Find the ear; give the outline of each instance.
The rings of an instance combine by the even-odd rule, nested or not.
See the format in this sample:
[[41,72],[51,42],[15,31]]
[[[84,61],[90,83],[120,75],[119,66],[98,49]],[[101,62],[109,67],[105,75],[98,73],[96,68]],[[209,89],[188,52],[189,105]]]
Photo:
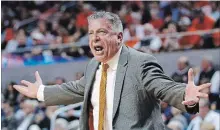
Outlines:
[[123,37],[123,33],[121,32],[119,32],[117,36],[117,43],[122,43]]

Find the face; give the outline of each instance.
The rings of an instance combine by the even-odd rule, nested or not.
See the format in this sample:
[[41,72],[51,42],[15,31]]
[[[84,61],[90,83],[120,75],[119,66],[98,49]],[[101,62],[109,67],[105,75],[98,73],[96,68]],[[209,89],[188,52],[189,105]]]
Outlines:
[[169,24],[168,27],[169,32],[172,33],[176,32],[177,31],[176,26],[175,24]]
[[89,42],[90,48],[94,56],[98,61],[106,63],[109,60],[117,53],[121,46],[122,42],[122,36],[123,38],[121,31],[120,33],[116,32],[112,29],[112,25],[105,19],[101,18],[99,19],[91,20],[89,23],[89,32],[88,30],[89,36]]
[[203,70],[206,70],[204,71],[208,70],[209,66],[210,66],[208,61],[206,60],[202,60],[201,66]]
[[179,70],[183,70],[186,66],[184,62],[179,61],[177,65]]

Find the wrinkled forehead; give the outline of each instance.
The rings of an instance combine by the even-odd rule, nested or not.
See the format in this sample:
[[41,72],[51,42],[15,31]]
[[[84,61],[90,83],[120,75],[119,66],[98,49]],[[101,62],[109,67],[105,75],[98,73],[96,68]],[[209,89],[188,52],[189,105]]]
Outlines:
[[90,20],[89,19],[88,26],[89,31],[93,31],[91,30],[95,31],[101,28],[109,30],[112,30],[112,25],[108,20],[103,18],[101,18],[97,19]]

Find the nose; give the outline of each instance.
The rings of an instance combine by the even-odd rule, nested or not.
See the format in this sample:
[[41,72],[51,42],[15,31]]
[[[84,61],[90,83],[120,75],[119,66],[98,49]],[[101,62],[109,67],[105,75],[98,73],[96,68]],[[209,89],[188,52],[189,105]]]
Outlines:
[[97,42],[100,41],[100,37],[95,33],[92,38],[93,42]]

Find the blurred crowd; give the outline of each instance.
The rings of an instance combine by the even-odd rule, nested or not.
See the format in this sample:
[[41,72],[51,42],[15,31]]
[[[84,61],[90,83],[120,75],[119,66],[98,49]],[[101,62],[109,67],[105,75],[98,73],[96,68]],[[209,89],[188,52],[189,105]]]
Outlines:
[[6,67],[24,65],[49,64],[49,63],[64,62],[92,57],[88,44],[88,28],[87,17],[93,12],[97,10],[103,10],[113,12],[119,15],[122,21],[124,29],[124,43],[129,46],[143,52],[152,53],[166,52],[184,50],[206,48],[215,48],[220,46],[220,32],[219,28],[220,20],[220,5],[218,1],[181,1],[177,2],[173,1],[118,1],[120,2],[112,1],[101,1],[97,2],[93,1],[86,2],[80,1],[52,1],[48,2],[44,1],[16,1],[12,2],[4,1],[2,3],[1,41],[2,59],[2,66]]
[[[51,117],[58,108],[64,107],[63,105],[59,106],[50,106],[46,107],[44,103],[39,101],[27,98],[22,95],[12,87],[13,85],[18,83],[12,81],[12,82],[8,84],[5,90],[2,90],[1,99],[2,99],[1,104],[2,105],[1,112],[1,129],[4,130],[50,130]],[[59,115],[58,116],[55,123],[55,129],[53,130],[74,130],[78,129],[79,122],[79,118],[81,111],[81,106],[74,109],[71,109]],[[50,85],[59,84],[65,83],[67,81],[65,79],[61,77],[57,77],[51,82],[46,83],[46,85]],[[83,73],[79,72],[77,72],[74,79],[72,80],[79,80],[83,75]]]
[[[177,68],[171,76],[173,80],[177,82],[188,83],[187,75],[188,69],[192,67],[194,70],[194,81],[196,85],[202,85],[200,84],[211,82],[211,87],[205,90],[209,93],[208,99],[201,99],[200,102],[199,112],[195,115],[191,115],[187,113],[184,113],[166,103],[161,101],[161,108],[162,118],[167,127],[173,130],[219,130],[220,128],[220,77],[220,73],[219,68],[216,68],[211,57],[204,57],[202,60],[200,65],[196,66],[192,65],[189,61],[188,57],[182,56],[177,60]],[[12,86],[17,83],[12,82],[8,84],[5,90],[2,90],[2,103],[1,114],[2,130],[49,130],[51,126],[50,125],[51,117],[57,109],[65,106],[52,106],[46,107],[44,103],[33,100],[26,98],[17,92]],[[77,130],[79,123],[79,118],[81,111],[81,107],[77,107],[79,108],[69,110],[58,115],[55,124],[55,130]],[[57,77],[54,82],[49,82],[45,85],[61,84],[67,81],[61,77]],[[84,74],[78,71],[75,76],[74,80],[79,80]]]
[[[124,28],[124,43],[129,46],[143,52],[150,53],[155,53],[197,49],[215,48],[220,46],[220,33],[219,29],[220,19],[220,5],[218,1],[160,1],[156,2],[152,1],[122,1],[118,2],[114,1],[109,2],[105,1],[91,1],[87,2],[79,1],[52,1],[48,2],[44,1],[12,1],[2,1],[1,41],[2,59],[2,67],[44,64],[82,60],[93,57],[88,46],[87,23],[87,16],[97,10],[103,10],[117,13],[121,18]],[[212,85],[210,89],[204,90],[209,92],[209,96],[208,100],[204,99],[200,100],[200,112],[195,115],[190,115],[182,112],[170,106],[166,102],[161,102],[161,109],[162,117],[167,127],[173,130],[219,130],[220,123],[220,81],[220,71],[215,68],[210,57],[204,57],[201,63],[200,67],[195,67],[190,64],[188,58],[183,56],[179,58],[177,65],[178,69],[171,76],[175,81],[185,83],[187,82],[187,72],[190,67],[194,68],[196,86],[210,81]],[[41,102],[27,98],[17,92],[12,86],[17,83],[12,81],[2,92],[1,125],[3,130],[49,130],[51,117],[55,110],[64,106],[53,106],[47,107]],[[73,130],[77,129],[80,112],[81,107],[60,114],[57,119],[55,125],[56,130]],[[48,83],[46,85],[61,84],[67,81],[61,77],[57,77],[54,81]],[[84,75],[79,72],[74,80],[77,80]]]

